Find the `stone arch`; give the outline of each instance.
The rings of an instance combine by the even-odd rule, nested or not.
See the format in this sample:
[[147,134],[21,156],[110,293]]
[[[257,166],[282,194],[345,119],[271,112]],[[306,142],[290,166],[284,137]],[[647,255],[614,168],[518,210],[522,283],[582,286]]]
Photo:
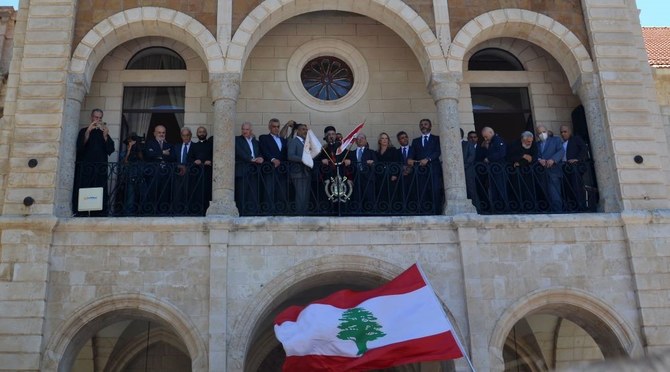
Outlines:
[[465,54],[473,47],[488,39],[503,37],[519,38],[533,43],[543,48],[555,58],[566,73],[571,86],[575,84],[583,73],[593,72],[593,63],[587,50],[574,33],[557,21],[545,15],[528,10],[518,9],[500,9],[479,15],[464,26],[454,38],[447,54],[447,63],[449,71],[462,73]]
[[208,369],[207,349],[206,344],[198,332],[195,324],[174,305],[150,295],[135,293],[125,293],[106,296],[95,300],[75,310],[70,317],[61,323],[55,330],[50,339],[43,357],[41,370],[48,371],[67,371],[83,344],[99,330],[120,320],[129,318],[144,319],[158,322],[174,330],[175,334],[180,335],[191,359],[193,371],[204,371]]
[[83,74],[86,82],[89,83],[98,65],[106,55],[116,47],[127,41],[144,36],[161,36],[174,39],[190,46],[206,64],[210,73],[223,72],[223,54],[217,41],[205,26],[195,19],[181,12],[161,7],[137,7],[117,13],[105,19],[93,27],[83,38],[74,51],[70,64],[70,74]]
[[588,293],[581,290],[569,288],[555,288],[533,292],[523,297],[507,309],[497,322],[489,342],[490,357],[502,363],[502,351],[509,332],[519,320],[529,315],[540,313],[545,313],[561,317],[569,320],[581,327],[594,338],[606,358],[624,354],[628,356],[640,356],[643,350],[641,342],[631,326],[609,305]]
[[226,53],[226,71],[242,73],[247,59],[257,43],[268,31],[285,20],[298,15],[311,12],[327,10],[345,11],[360,14],[380,22],[396,32],[412,49],[422,68],[427,84],[432,73],[446,72],[447,68],[443,52],[438,39],[424,20],[411,8],[402,1],[370,0],[345,1],[341,2],[284,0],[265,0],[252,11],[242,22],[233,37]]
[[[262,329],[262,323],[280,304],[305,290],[311,289],[324,285],[329,285],[351,274],[356,275],[356,282],[362,286],[376,287],[392,279],[405,270],[394,264],[374,258],[362,256],[347,255],[321,257],[304,261],[279,275],[263,287],[262,291],[243,308],[238,318],[232,321],[235,326],[230,333],[238,336],[230,342],[228,370],[246,370],[245,361],[251,349],[252,343]],[[460,340],[464,338],[449,310],[445,309]],[[261,347],[269,348],[268,344]]]

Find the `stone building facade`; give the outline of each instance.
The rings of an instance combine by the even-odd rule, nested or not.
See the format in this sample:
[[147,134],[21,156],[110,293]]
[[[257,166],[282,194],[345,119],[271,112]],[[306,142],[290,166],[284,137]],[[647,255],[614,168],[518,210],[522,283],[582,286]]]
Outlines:
[[[507,1],[419,0],[290,0],[146,1],[138,8],[126,2],[45,0],[38,2],[23,1],[18,9],[0,131],[0,371],[46,371],[277,371],[284,356],[272,333],[272,318],[289,304],[305,303],[342,288],[367,289],[382,285],[416,261],[422,265],[477,370],[492,371],[521,368],[536,372],[603,359],[632,358],[666,352],[670,345],[670,177],[668,101],[659,94],[648,62],[635,0],[599,0],[515,1],[512,9]],[[331,122],[344,132],[365,119],[368,137],[405,130],[415,138],[420,118],[432,118],[434,133],[441,136],[446,205],[443,215],[407,217],[239,217],[234,201],[233,140],[242,121],[251,121],[260,135],[271,117],[310,123],[317,133]],[[117,146],[124,135],[125,93],[129,87],[183,87],[181,126],[205,126],[215,138],[213,200],[205,217],[171,218],[76,218],[71,216],[76,136],[94,108],[101,108]],[[597,213],[541,215],[477,215],[466,197],[459,129],[477,129],[473,88],[526,88],[533,121],[557,132],[580,103],[584,108],[597,177],[599,201]],[[301,90],[300,69],[312,58],[330,54],[349,64],[357,81],[349,95],[333,102],[314,99]],[[129,61],[151,47],[167,49],[185,61],[183,70],[129,70]],[[523,66],[522,71],[482,71],[469,69],[469,62],[477,52],[499,49]],[[464,371],[469,368],[464,360],[395,367],[396,371]]]

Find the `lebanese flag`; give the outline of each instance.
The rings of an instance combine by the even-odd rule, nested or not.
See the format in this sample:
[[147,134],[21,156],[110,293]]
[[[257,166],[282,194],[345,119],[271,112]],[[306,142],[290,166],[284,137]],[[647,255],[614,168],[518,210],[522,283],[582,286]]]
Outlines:
[[283,371],[359,371],[387,368],[393,366],[416,362],[454,359],[462,357],[463,353],[452,326],[435,294],[418,266],[414,264],[400,275],[382,287],[368,291],[359,292],[348,290],[338,291],[327,297],[316,301],[304,307],[293,305],[276,316],[274,329],[277,338],[283,345],[286,355]]
[[356,137],[357,135],[363,127],[365,123],[365,121],[355,127],[347,136],[343,138],[340,146],[336,151],[336,155],[340,155],[351,143]]

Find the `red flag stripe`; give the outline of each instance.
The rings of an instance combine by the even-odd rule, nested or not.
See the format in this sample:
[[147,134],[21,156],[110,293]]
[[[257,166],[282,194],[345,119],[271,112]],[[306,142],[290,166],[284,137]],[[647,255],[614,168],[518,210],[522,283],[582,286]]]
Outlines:
[[365,123],[366,122],[362,122],[353,129],[348,135],[343,138],[340,147],[337,149],[336,154],[338,155],[342,153],[349,145],[352,141],[353,137],[361,130]]
[[283,372],[322,371],[361,371],[388,368],[394,366],[417,362],[456,359],[462,357],[463,355],[451,331],[435,335],[397,343],[382,347],[368,350],[362,357],[354,358],[335,356],[314,355],[302,356],[288,356],[283,366]]
[[[362,291],[342,290],[334,293],[327,297],[317,300],[311,303],[326,304],[339,308],[344,309],[352,308],[371,298],[383,296],[403,294],[412,292],[427,285],[426,284],[416,264],[414,264],[404,272],[394,279],[381,287],[366,291]],[[275,324],[278,325],[286,321],[296,321],[300,313],[306,306],[291,306],[279,314],[275,319]]]

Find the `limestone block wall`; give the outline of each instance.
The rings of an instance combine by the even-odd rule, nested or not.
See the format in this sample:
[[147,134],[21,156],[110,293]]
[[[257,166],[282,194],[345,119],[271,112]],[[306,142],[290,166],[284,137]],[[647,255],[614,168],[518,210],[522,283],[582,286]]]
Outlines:
[[150,7],[152,6],[173,9],[186,14],[196,19],[208,29],[211,33],[216,34],[217,18],[217,1],[196,2],[173,0],[162,1],[162,0],[136,2],[132,3],[116,2],[112,2],[101,0],[93,0],[91,1],[72,1],[77,4],[76,21],[73,44],[76,45],[80,42],[87,32],[104,19],[117,13],[137,6]]
[[538,1],[523,0],[512,2],[500,0],[448,0],[451,33],[454,35],[468,22],[481,14],[497,9],[514,8],[524,9],[543,14],[556,20],[570,29],[579,39],[584,46],[590,51],[589,35],[584,20],[585,16],[582,10],[582,5],[580,0],[560,0],[548,2]]
[[[649,66],[640,50],[643,46],[637,11],[633,2],[606,3],[598,0],[586,0],[582,2],[588,15],[587,26],[595,46],[593,56],[600,80],[600,90],[603,100],[602,106],[606,113],[605,128],[607,139],[613,143],[615,161],[623,199],[623,209],[644,209],[665,208],[669,206],[667,178],[667,167],[668,145],[661,126],[655,122],[659,117],[659,110],[657,104],[649,95],[654,90]],[[644,164],[636,164],[633,159],[636,154],[644,157]]]
[[[436,107],[426,87],[424,76],[416,57],[404,41],[390,29],[369,18],[349,13],[333,12],[317,12],[294,17],[272,29],[262,38],[252,52],[245,66],[237,108],[237,122],[248,120],[255,124],[256,135],[267,132],[267,121],[275,116],[283,123],[290,119],[312,125],[319,136],[326,125],[333,125],[345,135],[359,122],[366,120],[365,131],[372,148],[376,148],[377,136],[382,131],[388,132],[395,144],[395,134],[401,130],[407,131],[411,138],[418,136],[418,123],[421,118],[430,118],[435,125]],[[288,63],[295,50],[306,42],[321,39],[340,40],[354,47],[363,57],[369,73],[368,87],[361,99],[351,107],[338,111],[327,112],[309,108],[295,97],[288,85],[287,78]],[[239,135],[239,123],[235,131]]]
[[47,304],[46,300],[48,281],[51,232],[56,222],[56,218],[21,218],[11,219],[1,218],[0,223],[0,307],[3,311],[0,315],[0,371],[38,370],[40,365],[42,334]]
[[[558,62],[544,50],[529,42],[517,39],[505,38],[498,38],[481,43],[467,53],[464,59],[464,75],[461,87],[461,98],[459,102],[459,112],[462,128],[470,130],[474,130],[473,106],[471,96],[471,87],[528,87],[528,92],[531,104],[531,108],[535,125],[544,125],[558,136],[560,125],[572,125],[571,113],[580,103],[579,97],[573,94],[566,76]],[[508,72],[502,71],[467,71],[468,61],[473,54],[485,48],[497,48],[507,51],[516,57],[524,67],[525,71]]]
[[[0,186],[3,203],[3,213],[21,215],[27,211],[22,202],[25,197],[32,194],[35,202],[30,212],[38,214],[51,214],[53,210],[54,194],[56,183],[56,172],[67,76],[67,68],[71,46],[74,4],[48,1],[31,5],[30,11],[21,11],[17,16],[14,55],[7,87],[7,97],[2,137],[5,142],[0,148],[3,165],[0,171],[4,182]],[[30,158],[39,159],[39,167],[29,168],[27,164]]]

